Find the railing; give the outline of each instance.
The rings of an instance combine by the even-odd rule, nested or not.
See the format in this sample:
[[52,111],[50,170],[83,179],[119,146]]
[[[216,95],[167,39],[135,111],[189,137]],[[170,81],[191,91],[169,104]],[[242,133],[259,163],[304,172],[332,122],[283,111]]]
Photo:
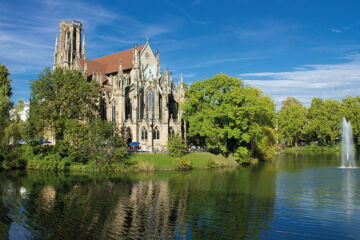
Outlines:
[[81,26],[83,25],[79,22],[74,20],[64,20],[60,22],[62,23],[60,24],[72,24],[76,26]]

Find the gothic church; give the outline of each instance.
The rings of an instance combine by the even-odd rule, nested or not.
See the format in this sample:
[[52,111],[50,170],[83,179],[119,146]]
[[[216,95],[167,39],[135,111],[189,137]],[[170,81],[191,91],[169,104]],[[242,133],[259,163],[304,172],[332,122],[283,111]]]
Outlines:
[[60,33],[56,38],[53,67],[64,67],[71,70],[76,69],[84,73],[89,81],[97,81],[100,85],[101,99],[100,103],[102,119],[113,122],[119,133],[125,135],[128,142],[139,142],[142,149],[150,151],[161,151],[166,150],[168,137],[177,133],[186,139],[186,125],[182,119],[180,104],[186,100],[182,74],[176,86],[172,74],[168,70],[160,72],[159,50],[156,50],[154,55],[148,41],[139,47],[136,43],[133,48],[129,49],[91,60],[86,60],[85,40],[82,36],[82,23],[72,20],[64,20],[59,23]]

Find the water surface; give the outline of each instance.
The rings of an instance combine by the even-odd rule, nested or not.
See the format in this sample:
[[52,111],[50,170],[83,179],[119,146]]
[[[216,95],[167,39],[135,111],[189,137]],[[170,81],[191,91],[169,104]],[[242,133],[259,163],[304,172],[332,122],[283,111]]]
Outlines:
[[177,172],[173,171],[150,173],[132,173],[110,176],[95,174],[72,174],[31,171],[20,171],[0,172],[0,239],[281,239],[360,239],[360,169],[340,169],[340,154],[289,154],[279,156],[275,162],[262,163],[255,166],[209,170],[196,170],[188,172]]

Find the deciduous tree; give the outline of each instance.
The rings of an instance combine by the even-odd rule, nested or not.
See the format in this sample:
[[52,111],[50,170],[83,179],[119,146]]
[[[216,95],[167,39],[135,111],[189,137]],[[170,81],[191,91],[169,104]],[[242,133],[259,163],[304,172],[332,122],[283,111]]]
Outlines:
[[278,127],[280,141],[284,143],[288,146],[292,146],[297,145],[299,141],[303,136],[306,119],[306,109],[296,98],[292,97],[287,97],[282,103],[280,111],[279,110]]
[[189,122],[189,131],[188,135],[192,141],[203,145],[211,151],[226,154],[234,154],[239,161],[247,162],[252,156],[261,159],[268,159],[273,156],[275,140],[274,133],[275,105],[270,97],[266,96],[258,89],[246,85],[239,78],[231,77],[225,74],[218,74],[213,77],[205,80],[201,82],[197,81],[192,84],[187,92],[187,100],[183,106],[184,114],[184,119]]

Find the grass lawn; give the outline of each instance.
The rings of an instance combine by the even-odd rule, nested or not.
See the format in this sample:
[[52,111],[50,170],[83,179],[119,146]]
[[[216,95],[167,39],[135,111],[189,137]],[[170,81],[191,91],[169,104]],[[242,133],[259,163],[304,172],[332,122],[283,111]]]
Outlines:
[[[109,167],[116,172],[120,171],[143,171],[166,170],[174,170],[179,162],[179,158],[175,158],[166,153],[158,153],[154,154],[148,153],[134,153],[129,155],[129,165],[125,167],[115,164]],[[205,152],[194,152],[186,155],[182,158],[191,162],[193,168],[210,168],[225,167],[238,166],[238,163],[236,162],[234,157],[230,156],[226,158],[222,154],[217,155]],[[70,166],[70,170],[83,172],[86,171],[93,171],[102,170],[90,165],[86,165],[78,163],[72,163]]]
[[[148,154],[140,153],[142,154],[130,154],[130,161],[132,164],[129,169],[136,170],[171,170],[175,169],[178,159],[170,156],[166,153]],[[202,152],[194,152],[196,153],[191,153],[184,156],[185,160],[191,160],[193,168],[201,168],[218,167],[233,166],[237,166],[238,164],[232,156],[227,158],[221,155],[215,155],[210,153]]]

